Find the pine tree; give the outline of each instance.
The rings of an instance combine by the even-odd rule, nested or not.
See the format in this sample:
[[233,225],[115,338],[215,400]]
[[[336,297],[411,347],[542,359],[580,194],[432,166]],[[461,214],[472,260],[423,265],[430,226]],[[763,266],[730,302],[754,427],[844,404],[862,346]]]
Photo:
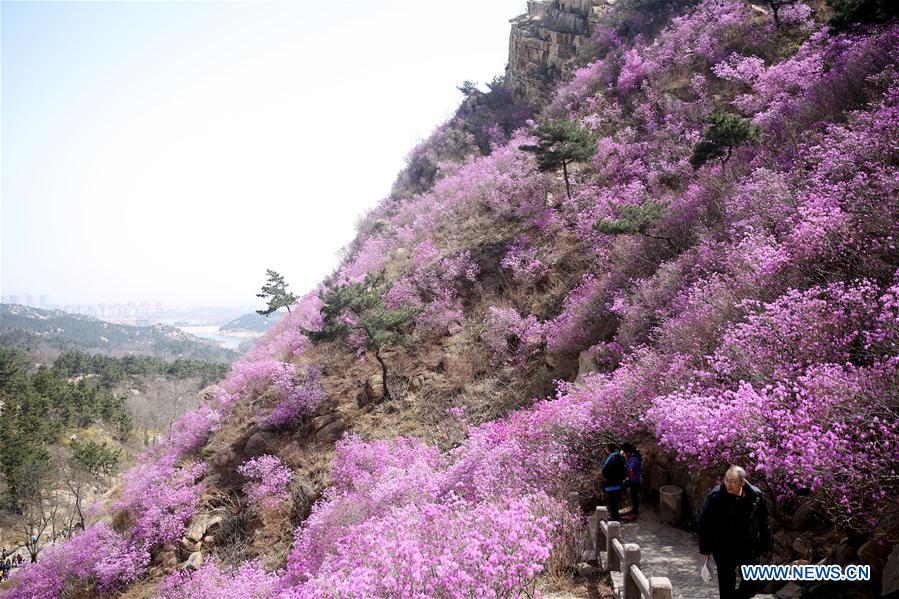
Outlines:
[[703,139],[694,146],[693,153],[690,159],[690,164],[695,168],[699,168],[711,159],[720,158],[723,167],[731,157],[734,148],[746,142],[759,139],[760,130],[750,120],[735,114],[720,110],[716,110],[707,117],[708,126],[703,134]]
[[382,383],[385,399],[391,399],[387,383],[388,367],[381,353],[386,346],[406,346],[411,342],[410,325],[420,309],[406,306],[395,309],[384,306],[384,295],[390,289],[382,273],[376,276],[368,275],[363,283],[349,283],[330,288],[321,295],[323,303],[321,310],[323,325],[320,331],[308,331],[304,332],[314,341],[364,339],[364,349],[373,353],[381,367]]
[[267,269],[267,282],[262,288],[257,297],[267,299],[267,309],[263,310],[257,310],[257,313],[263,316],[268,316],[282,307],[286,307],[290,313],[290,305],[294,303],[298,298],[287,290],[287,286],[282,275],[271,269]]
[[568,198],[571,199],[568,165],[574,162],[586,162],[597,152],[597,135],[575,122],[562,118],[553,120],[546,118],[541,118],[534,133],[538,138],[538,145],[521,145],[520,149],[535,154],[539,171],[544,172],[555,172],[562,168]]

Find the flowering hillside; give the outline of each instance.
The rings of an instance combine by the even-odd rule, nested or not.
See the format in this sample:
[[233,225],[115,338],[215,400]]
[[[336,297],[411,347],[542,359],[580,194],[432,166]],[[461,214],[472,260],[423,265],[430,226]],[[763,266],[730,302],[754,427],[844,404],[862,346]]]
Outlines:
[[[568,492],[590,483],[588,469],[605,440],[639,440],[699,470],[739,462],[771,497],[775,512],[788,520],[799,498],[813,497],[830,527],[861,541],[896,538],[899,488],[899,30],[896,20],[834,29],[826,24],[827,7],[799,2],[779,8],[778,19],[739,0],[702,0],[647,19],[634,3],[617,3],[594,22],[592,53],[540,111],[544,118],[573,122],[597,141],[591,156],[558,172],[537,168],[538,123],[512,128],[511,108],[491,130],[479,111],[477,144],[463,110],[415,151],[391,196],[366,216],[342,266],[270,330],[199,410],[183,417],[126,477],[111,522],[102,521],[23,571],[7,597],[43,597],[120,590],[136,583],[167,597],[514,597],[532,594],[542,575],[565,573],[580,522],[564,502]],[[330,311],[334,289],[363,289],[380,274],[389,286],[372,314]],[[201,515],[226,512],[231,545],[241,538],[242,554],[223,550],[225,531],[184,546],[183,537]],[[387,317],[408,308],[401,335],[379,337],[360,323],[397,324]],[[335,445],[312,434],[338,420],[346,431]],[[739,123],[746,135],[724,137],[722,123]],[[175,571],[178,563],[199,553],[203,561]],[[328,462],[325,474],[313,472],[316,458]],[[325,337],[324,330],[349,331],[341,338]],[[382,389],[379,362],[390,369]]]

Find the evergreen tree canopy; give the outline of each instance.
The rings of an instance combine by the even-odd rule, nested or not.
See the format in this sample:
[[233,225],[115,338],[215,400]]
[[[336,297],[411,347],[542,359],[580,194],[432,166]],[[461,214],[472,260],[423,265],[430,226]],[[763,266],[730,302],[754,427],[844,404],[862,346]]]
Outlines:
[[570,163],[587,161],[597,152],[597,135],[575,122],[563,118],[557,119],[540,118],[535,133],[538,139],[537,145],[521,145],[520,149],[534,153],[537,161],[538,169],[542,172],[554,172],[561,168],[565,179],[567,195],[570,199],[570,187],[567,168]]
[[73,467],[92,476],[111,475],[117,467],[122,450],[107,446],[105,442],[99,443],[89,440],[83,443],[73,439],[71,443],[72,455],[70,462]]
[[257,310],[257,313],[263,316],[268,316],[282,307],[286,307],[290,313],[290,306],[299,298],[287,290],[287,286],[282,275],[271,269],[267,269],[267,282],[263,286],[257,297],[267,299],[267,309],[263,310]]
[[735,114],[720,110],[716,110],[707,117],[708,126],[703,134],[703,139],[695,145],[689,162],[694,168],[698,168],[710,160],[717,158],[722,158],[722,165],[728,161],[734,148],[748,141],[759,139],[760,131],[750,120]]
[[382,369],[382,381],[385,397],[389,398],[387,383],[387,368],[380,351],[387,346],[407,346],[411,341],[411,323],[420,310],[409,305],[394,309],[384,305],[384,296],[390,287],[382,273],[376,276],[369,275],[363,282],[339,285],[326,290],[321,297],[323,302],[321,310],[323,325],[320,331],[306,331],[307,335],[315,342],[339,339],[361,345],[365,350],[373,352]]

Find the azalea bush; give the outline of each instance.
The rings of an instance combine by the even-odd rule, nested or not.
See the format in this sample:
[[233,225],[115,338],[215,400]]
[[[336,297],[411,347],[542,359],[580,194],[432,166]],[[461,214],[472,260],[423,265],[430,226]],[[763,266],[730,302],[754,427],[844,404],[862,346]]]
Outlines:
[[481,336],[490,349],[493,360],[497,362],[510,358],[514,363],[521,364],[528,358],[539,352],[544,344],[544,339],[541,324],[535,316],[522,317],[514,308],[502,308],[491,305],[485,318],[485,329]]
[[264,513],[272,514],[289,509],[290,492],[288,487],[293,476],[292,472],[278,457],[270,455],[263,455],[247,461],[238,467],[238,472],[246,479],[243,490],[249,505],[258,507]]
[[[572,362],[585,351],[599,370],[559,384],[553,397],[454,436],[448,451],[414,438],[367,440],[350,434],[337,444],[330,487],[298,528],[284,570],[269,573],[253,562],[232,570],[214,562],[167,580],[165,596],[517,596],[527,594],[564,545],[573,517],[562,501],[602,441],[650,437],[688,463],[723,469],[729,461],[743,464],[776,501],[810,492],[823,501],[834,524],[868,534],[895,511],[899,485],[897,469],[899,366],[899,25],[888,23],[837,33],[819,23],[804,1],[780,9],[779,23],[736,0],[701,0],[650,13],[615,4],[597,18],[594,57],[558,88],[543,113],[589,131],[597,146],[593,158],[570,169],[571,197],[560,179],[539,170],[533,155],[521,148],[537,141],[524,130],[478,128],[480,149],[466,132],[444,126],[414,152],[393,193],[363,219],[358,235],[329,283],[340,287],[388,272],[383,300],[387,308],[412,307],[415,342],[425,343],[459,331],[478,330],[495,366],[540,368],[558,358]],[[202,498],[205,464],[196,460],[204,444],[240,403],[266,402],[258,422],[286,429],[321,405],[323,373],[302,358],[324,325],[320,288],[304,297],[231,371],[215,398],[181,419],[125,478],[121,505],[129,523],[119,533],[98,525],[46,552],[44,561],[17,574],[16,597],[55,596],[74,585],[109,590],[140,577],[160,545],[177,539]],[[716,109],[751,123],[759,141],[732,145],[728,159],[689,165]],[[272,455],[242,465],[250,501],[284,506],[290,471]],[[518,289],[548,286],[539,315],[515,310],[501,288],[511,279]],[[339,314],[330,325],[358,325],[351,315]],[[350,347],[365,347],[359,330]],[[91,551],[93,561],[74,559]]]
[[42,552],[40,561],[17,571],[13,578],[13,586],[4,596],[13,599],[55,599],[64,595],[66,591],[76,592],[95,586],[103,591],[115,591],[139,578],[151,560],[146,544],[129,540],[109,527],[105,522],[101,522],[72,537],[68,542],[49,546]]

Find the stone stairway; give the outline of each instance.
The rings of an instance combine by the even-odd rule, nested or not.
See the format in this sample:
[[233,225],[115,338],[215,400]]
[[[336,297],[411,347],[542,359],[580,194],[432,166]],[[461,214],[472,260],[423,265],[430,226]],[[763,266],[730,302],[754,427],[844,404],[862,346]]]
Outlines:
[[[698,552],[698,540],[695,534],[659,522],[657,512],[646,509],[637,522],[622,522],[621,535],[624,542],[639,544],[641,551],[641,562],[640,569],[648,576],[663,576],[669,578],[672,585],[674,599],[719,599],[716,579],[707,584],[702,581],[699,573],[703,563],[703,558]],[[616,592],[623,597],[623,574],[613,571],[612,576]],[[591,539],[595,539],[595,517],[590,517]],[[774,599],[773,595],[758,594],[755,599]],[[603,553],[603,564],[605,564],[605,554]]]

